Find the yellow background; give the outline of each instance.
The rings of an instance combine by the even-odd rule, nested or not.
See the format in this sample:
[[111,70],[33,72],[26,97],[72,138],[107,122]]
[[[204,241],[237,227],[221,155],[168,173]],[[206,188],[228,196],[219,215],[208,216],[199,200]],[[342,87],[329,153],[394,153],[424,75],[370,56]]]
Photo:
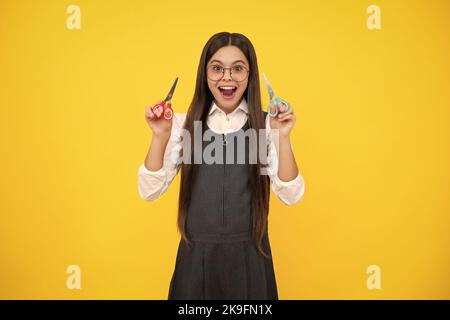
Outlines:
[[[241,32],[250,38],[256,48],[260,70],[267,74],[276,92],[293,104],[298,118],[292,136],[296,159],[305,181],[306,191],[300,204],[290,207],[282,204],[272,192],[269,228],[280,299],[337,299],[450,298],[449,221],[450,204],[449,195],[450,96],[449,77],[450,1],[419,1],[259,1],[8,1],[0,0],[0,103],[1,109],[0,298],[79,299],[83,298],[166,299],[179,239],[176,227],[179,175],[165,195],[155,203],[141,200],[137,188],[137,169],[143,161],[152,137],[144,118],[144,106],[164,98],[176,74],[180,79],[174,97],[175,112],[186,112],[194,91],[196,70],[202,48],[212,34],[222,31]],[[371,31],[366,28],[366,8],[372,4],[380,5],[382,29]],[[81,290],[66,289],[66,267],[73,264],[81,267]],[[66,29],[67,7],[76,3],[81,8],[81,30]],[[368,290],[366,268],[373,264],[381,267],[381,290]],[[268,100],[265,88],[262,92],[264,106]]]

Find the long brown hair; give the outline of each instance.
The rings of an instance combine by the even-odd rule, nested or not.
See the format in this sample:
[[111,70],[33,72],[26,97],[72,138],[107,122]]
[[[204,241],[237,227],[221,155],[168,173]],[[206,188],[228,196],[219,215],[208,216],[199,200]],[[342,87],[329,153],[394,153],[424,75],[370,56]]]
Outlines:
[[[246,57],[249,63],[249,75],[247,87],[243,95],[246,99],[249,109],[249,126],[258,132],[265,127],[265,118],[261,108],[261,100],[259,80],[259,74],[256,54],[253,46],[248,38],[238,33],[220,32],[212,36],[205,45],[202,52],[197,72],[197,77],[194,95],[186,116],[184,127],[190,133],[191,141],[191,151],[193,151],[194,121],[201,121],[206,124],[208,113],[214,98],[208,87],[206,73],[206,66],[213,55],[224,46],[233,45],[239,48]],[[267,175],[261,175],[261,164],[258,156],[257,164],[250,164],[250,177],[252,213],[252,237],[259,252],[265,257],[270,258],[263,250],[263,239],[267,230],[270,189],[270,183]],[[190,163],[181,163],[181,177],[177,225],[182,238],[190,246],[190,241],[186,234],[186,226],[187,214],[191,198],[190,186],[194,183],[196,175],[195,166],[191,160]],[[255,145],[259,147],[258,140]],[[255,138],[259,139],[258,133]]]

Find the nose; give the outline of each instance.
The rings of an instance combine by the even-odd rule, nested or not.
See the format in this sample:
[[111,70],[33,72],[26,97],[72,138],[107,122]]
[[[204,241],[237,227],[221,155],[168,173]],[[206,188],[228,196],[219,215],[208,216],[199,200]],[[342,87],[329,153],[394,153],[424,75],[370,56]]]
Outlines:
[[231,72],[231,68],[226,68],[225,67],[224,72],[222,80],[232,80]]

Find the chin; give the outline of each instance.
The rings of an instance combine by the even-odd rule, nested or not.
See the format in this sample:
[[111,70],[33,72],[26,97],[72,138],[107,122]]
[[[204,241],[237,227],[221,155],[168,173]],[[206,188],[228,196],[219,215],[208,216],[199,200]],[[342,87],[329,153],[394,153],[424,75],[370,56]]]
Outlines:
[[215,96],[216,103],[218,103],[220,107],[226,110],[227,111],[231,111],[238,106],[240,102],[242,99],[242,94],[239,98],[239,96],[236,96],[231,99],[224,99],[219,91],[218,95]]

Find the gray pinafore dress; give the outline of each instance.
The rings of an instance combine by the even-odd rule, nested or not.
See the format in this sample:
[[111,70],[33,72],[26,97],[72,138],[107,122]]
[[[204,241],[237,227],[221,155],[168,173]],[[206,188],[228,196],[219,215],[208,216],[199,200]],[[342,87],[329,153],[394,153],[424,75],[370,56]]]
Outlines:
[[[191,203],[187,212],[186,229],[187,236],[191,241],[190,247],[181,239],[178,248],[175,267],[170,284],[168,300],[179,299],[265,299],[274,300],[278,299],[277,287],[272,260],[264,257],[259,253],[254,242],[251,237],[252,218],[251,213],[251,192],[249,176],[250,165],[248,159],[249,141],[246,137],[246,153],[245,164],[237,164],[237,141],[223,145],[224,164],[204,164],[195,164],[197,177],[191,189]],[[235,139],[250,127],[248,120],[242,129],[222,136],[223,140]],[[263,251],[271,257],[271,253],[267,230],[263,242]],[[226,163],[226,155],[234,145],[234,160],[233,164]],[[214,140],[209,141],[203,141],[203,149]],[[220,139],[221,134],[213,132],[213,136]]]

